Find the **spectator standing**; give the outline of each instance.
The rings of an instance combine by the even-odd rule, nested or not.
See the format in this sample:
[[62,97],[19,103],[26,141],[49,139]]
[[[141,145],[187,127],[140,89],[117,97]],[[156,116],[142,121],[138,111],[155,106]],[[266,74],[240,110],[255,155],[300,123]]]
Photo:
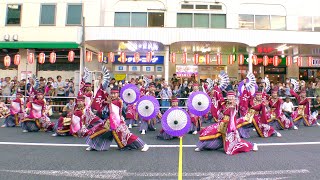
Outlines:
[[167,110],[170,105],[170,101],[168,100],[170,100],[172,96],[172,92],[170,88],[168,88],[168,84],[166,83],[164,83],[164,85],[160,93],[161,101],[161,106],[164,107],[168,107],[166,108],[161,109],[163,110],[164,113]]
[[[2,95],[5,96],[10,96],[11,94],[11,85],[12,85],[10,81],[10,77],[6,77],[4,81],[3,81],[1,85],[2,91]],[[7,97],[5,97],[3,98],[5,103],[9,103],[6,101],[10,98]]]

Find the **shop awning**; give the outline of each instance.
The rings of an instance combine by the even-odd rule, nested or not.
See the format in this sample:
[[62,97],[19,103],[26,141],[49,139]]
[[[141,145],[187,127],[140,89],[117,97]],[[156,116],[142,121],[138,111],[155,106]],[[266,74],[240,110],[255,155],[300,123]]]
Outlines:
[[69,49],[74,49],[79,48],[79,44],[78,44],[74,42],[0,42],[0,48],[9,49],[22,49],[26,48],[33,49]]

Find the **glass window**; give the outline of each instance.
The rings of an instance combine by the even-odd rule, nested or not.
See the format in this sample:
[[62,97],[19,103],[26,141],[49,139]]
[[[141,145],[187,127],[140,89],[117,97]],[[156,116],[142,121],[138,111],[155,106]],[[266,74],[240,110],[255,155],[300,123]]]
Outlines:
[[67,25],[80,25],[82,20],[82,5],[68,5],[67,18]]
[[148,13],[148,27],[164,27],[164,13],[155,13],[152,12]]
[[220,5],[210,5],[210,9],[215,10],[222,10],[222,6]]
[[208,5],[196,5],[196,9],[208,9]]
[[255,18],[255,29],[270,29],[270,16],[268,15],[256,15]]
[[194,27],[202,27],[209,28],[209,14],[194,14]]
[[193,26],[192,21],[192,14],[190,13],[178,13],[177,16],[177,27],[191,27]]
[[139,12],[134,12],[136,13],[132,13],[131,18],[131,26],[134,27],[147,27],[147,13]]
[[41,5],[41,12],[40,21],[40,25],[54,25],[55,23],[55,18],[56,6],[54,5]]
[[193,5],[187,4],[182,4],[181,7],[181,9],[193,9],[195,7]]
[[320,31],[320,17],[314,17],[313,19],[313,23],[314,31]]
[[212,14],[211,17],[211,28],[226,28],[226,15],[224,14]]
[[271,16],[271,29],[276,30],[286,30],[286,17],[284,16]]
[[254,16],[252,15],[242,14],[240,15],[239,16],[239,28],[244,29],[254,29]]
[[129,27],[130,25],[130,13],[128,12],[117,12],[115,13],[114,26],[119,27]]
[[298,30],[303,31],[312,31],[312,17],[309,17],[305,16],[303,17],[298,17]]
[[10,4],[8,5],[7,6],[7,13],[6,24],[11,25],[20,25],[21,17],[21,5],[15,4]]

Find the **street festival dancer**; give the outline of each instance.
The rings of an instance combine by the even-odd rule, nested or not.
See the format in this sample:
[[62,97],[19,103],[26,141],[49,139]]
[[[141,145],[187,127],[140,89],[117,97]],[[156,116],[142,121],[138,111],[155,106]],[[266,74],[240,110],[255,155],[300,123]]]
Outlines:
[[[23,95],[20,93],[22,92],[17,92],[16,97],[11,103],[9,110],[10,110],[10,115],[6,117],[4,124],[0,127],[12,127],[19,126],[21,119],[23,119],[25,114],[24,113],[24,104]],[[7,108],[5,105],[3,109]]]
[[232,155],[243,152],[248,152],[253,150],[257,152],[258,148],[256,144],[241,139],[236,127],[236,122],[237,106],[235,97],[235,93],[232,91],[227,92],[227,102],[222,109],[223,109],[223,119],[217,123],[211,125],[205,128],[200,131],[199,141],[195,150],[195,151],[210,150],[216,150],[224,147],[225,154]]
[[[168,140],[169,140],[176,138],[168,134],[162,129],[161,129],[159,134],[157,135],[157,139]],[[178,107],[179,101],[176,97],[173,97],[171,101],[172,103],[172,108],[177,107]]]

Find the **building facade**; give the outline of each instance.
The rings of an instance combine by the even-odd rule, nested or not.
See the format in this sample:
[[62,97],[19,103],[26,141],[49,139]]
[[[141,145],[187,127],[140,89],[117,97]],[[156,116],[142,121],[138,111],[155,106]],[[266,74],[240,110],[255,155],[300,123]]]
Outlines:
[[[317,9],[320,2],[311,0],[300,1],[294,0],[262,0],[258,2],[253,0],[178,0],[174,1],[164,0],[49,0],[45,2],[38,0],[8,0],[0,3],[0,60],[1,76],[17,76],[21,79],[30,74],[46,77],[60,75],[64,77],[77,77],[82,67],[86,66],[92,71],[99,71],[104,63],[109,68],[116,79],[124,79],[128,80],[143,75],[151,75],[168,79],[175,72],[181,77],[188,77],[194,72],[199,79],[216,78],[220,71],[226,71],[232,79],[242,79],[248,71],[254,72],[258,78],[267,76],[273,81],[282,81],[286,78],[298,78],[309,80],[319,75],[320,62],[320,13]],[[17,52],[21,55],[21,61],[18,66],[13,63],[8,67],[4,67],[3,62],[6,55],[10,55],[12,60]],[[27,63],[27,54],[34,51],[36,59],[34,63]],[[46,54],[46,61],[42,64],[37,61],[37,55],[42,52]],[[85,61],[85,51],[93,51],[93,60],[89,62]],[[55,63],[49,63],[49,54],[54,51],[58,55]],[[68,62],[68,54],[71,50],[75,52],[75,58],[73,62]],[[98,63],[98,52],[104,52],[103,62]],[[279,60],[277,66],[273,66],[273,60],[276,56]],[[239,64],[239,55],[243,55],[244,60],[243,64]],[[114,54],[114,62],[108,56],[110,52]],[[292,58],[292,64],[287,64],[288,57]],[[268,64],[264,63],[266,56],[269,60]],[[125,60],[121,62],[122,57],[125,53]]]

